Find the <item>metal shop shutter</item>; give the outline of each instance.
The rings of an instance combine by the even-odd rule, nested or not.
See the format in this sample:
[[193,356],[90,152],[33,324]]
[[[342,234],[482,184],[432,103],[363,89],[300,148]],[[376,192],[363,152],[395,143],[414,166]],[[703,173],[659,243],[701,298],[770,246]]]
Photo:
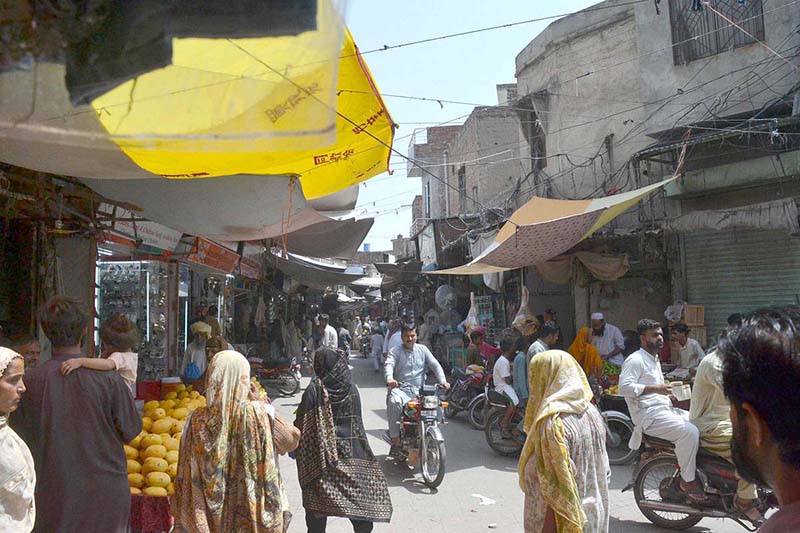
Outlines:
[[751,311],[761,307],[782,304],[800,304],[800,239],[782,232],[758,230],[742,230],[738,231],[709,231],[688,233],[684,235],[685,263],[689,303],[705,305],[705,319],[710,345],[715,342],[717,335],[727,324],[726,320],[730,313]]

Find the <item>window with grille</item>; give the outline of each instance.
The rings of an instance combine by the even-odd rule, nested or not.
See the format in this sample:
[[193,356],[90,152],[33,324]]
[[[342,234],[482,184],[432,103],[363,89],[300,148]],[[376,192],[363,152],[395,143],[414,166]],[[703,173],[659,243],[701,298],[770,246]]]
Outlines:
[[686,0],[670,0],[669,3],[674,62],[677,66],[702,58],[707,57],[764,39],[764,26],[762,0],[708,0],[709,4],[716,10],[746,30],[754,39],[698,1]]

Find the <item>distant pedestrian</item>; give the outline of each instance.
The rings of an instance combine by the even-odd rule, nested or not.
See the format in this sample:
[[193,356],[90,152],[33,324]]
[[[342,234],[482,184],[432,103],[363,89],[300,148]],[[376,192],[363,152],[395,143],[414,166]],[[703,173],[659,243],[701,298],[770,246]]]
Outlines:
[[536,355],[531,362],[529,374],[530,392],[524,426],[528,436],[519,461],[519,483],[525,495],[524,527],[526,533],[560,532],[606,533],[609,527],[608,477],[610,470],[605,445],[605,431],[602,416],[591,403],[592,393],[583,372],[571,354],[558,350],[551,350]]
[[309,533],[321,533],[325,531],[328,517],[344,517],[350,520],[356,533],[372,532],[374,522],[389,522],[392,514],[392,506],[384,474],[369,445],[362,418],[360,394],[352,382],[347,357],[336,351],[324,348],[317,351],[314,356],[315,377],[303,395],[294,424],[301,430],[300,444],[296,451],[297,467],[307,525]]

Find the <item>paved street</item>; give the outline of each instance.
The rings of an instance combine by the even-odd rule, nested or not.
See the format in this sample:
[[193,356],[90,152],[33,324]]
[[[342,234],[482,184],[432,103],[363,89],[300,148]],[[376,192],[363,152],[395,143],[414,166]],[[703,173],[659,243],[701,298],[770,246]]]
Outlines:
[[[432,492],[415,478],[416,471],[404,471],[391,462],[385,462],[388,446],[380,437],[386,428],[385,391],[381,378],[372,371],[371,360],[353,358],[351,362],[354,379],[361,392],[364,421],[373,451],[383,463],[390,489],[394,510],[392,524],[378,524],[374,531],[406,533],[454,532],[465,533],[489,531],[522,532],[523,495],[517,484],[517,459],[497,456],[488,448],[481,432],[471,429],[462,414],[444,426],[447,449],[447,473],[438,491]],[[615,467],[612,476],[611,507],[612,515],[610,531],[631,533],[664,531],[648,523],[637,509],[631,492],[622,494],[620,490],[630,478],[630,467]],[[290,533],[306,532],[295,464],[289,457],[282,457],[281,465],[294,516]],[[722,533],[746,531],[732,521],[705,519],[698,526],[686,531]],[[299,394],[294,397],[275,400],[280,412],[289,420],[294,420],[293,412],[301,398]],[[331,533],[352,532],[350,522],[340,519],[330,519],[328,529]],[[488,505],[482,505],[479,495],[492,500]],[[304,378],[303,385],[307,384],[309,378]]]

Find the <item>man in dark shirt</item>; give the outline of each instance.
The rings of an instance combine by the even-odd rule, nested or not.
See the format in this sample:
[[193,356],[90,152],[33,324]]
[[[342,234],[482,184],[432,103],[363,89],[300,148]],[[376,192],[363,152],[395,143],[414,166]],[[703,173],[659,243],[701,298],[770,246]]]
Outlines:
[[81,346],[91,319],[75,299],[57,296],[50,299],[39,312],[40,325],[52,344],[52,359],[25,375],[27,390],[11,422],[32,451],[37,475],[37,484],[35,492],[37,513],[34,531],[43,533],[72,532],[122,533],[129,531],[130,495],[127,477],[127,465],[123,445],[137,436],[142,430],[142,423],[129,390],[120,375],[114,371],[98,371],[81,368],[64,377],[59,369],[65,360],[83,356]]

